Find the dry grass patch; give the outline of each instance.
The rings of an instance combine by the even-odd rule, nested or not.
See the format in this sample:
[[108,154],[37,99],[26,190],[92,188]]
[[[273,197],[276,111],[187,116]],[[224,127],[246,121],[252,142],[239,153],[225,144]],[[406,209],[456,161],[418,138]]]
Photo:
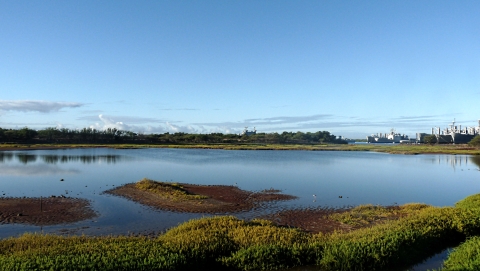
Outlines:
[[135,183],[135,188],[146,191],[161,195],[173,200],[193,200],[206,199],[209,197],[202,195],[198,195],[192,194],[185,190],[183,186],[177,183],[163,182],[156,181],[145,178]]

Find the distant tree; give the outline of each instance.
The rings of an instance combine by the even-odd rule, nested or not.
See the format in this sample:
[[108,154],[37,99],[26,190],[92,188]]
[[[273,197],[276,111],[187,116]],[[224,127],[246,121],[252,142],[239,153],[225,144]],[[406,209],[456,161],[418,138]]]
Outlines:
[[480,147],[480,135],[475,136],[468,144],[471,145],[469,146]]
[[424,139],[424,143],[429,144],[433,144],[437,143],[437,139],[435,135],[427,135],[429,136],[425,136]]
[[38,131],[30,129],[27,127],[25,127],[18,131],[18,133],[20,138],[24,140],[29,140],[36,136]]
[[50,141],[58,138],[60,134],[60,132],[57,128],[53,127],[49,127],[42,130],[38,131],[38,135],[40,138],[44,138]]

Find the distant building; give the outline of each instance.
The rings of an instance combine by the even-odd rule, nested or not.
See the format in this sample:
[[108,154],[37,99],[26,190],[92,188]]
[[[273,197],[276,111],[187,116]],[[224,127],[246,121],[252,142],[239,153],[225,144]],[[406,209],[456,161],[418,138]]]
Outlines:
[[256,131],[255,126],[253,131],[248,131],[248,129],[247,131],[248,127],[245,127],[245,128],[241,134],[239,135],[244,136],[244,135],[248,136],[255,135],[256,133]]
[[419,143],[424,143],[424,140],[427,135],[428,137],[428,134],[426,133],[416,133],[416,141]]

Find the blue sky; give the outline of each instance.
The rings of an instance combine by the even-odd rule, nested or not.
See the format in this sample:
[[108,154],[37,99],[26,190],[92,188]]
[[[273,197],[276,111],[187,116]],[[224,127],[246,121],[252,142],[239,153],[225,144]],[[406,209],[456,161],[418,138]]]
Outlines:
[[305,131],[329,131],[334,134],[357,138],[394,128],[401,133],[413,135],[417,132],[429,132],[432,127],[445,127],[454,119],[463,126],[476,126],[480,115],[480,1],[89,1],[0,1],[0,128],[32,128],[61,127],[73,129],[87,127],[100,129],[112,127],[143,133],[184,132],[195,133],[239,133],[247,126],[260,132]]

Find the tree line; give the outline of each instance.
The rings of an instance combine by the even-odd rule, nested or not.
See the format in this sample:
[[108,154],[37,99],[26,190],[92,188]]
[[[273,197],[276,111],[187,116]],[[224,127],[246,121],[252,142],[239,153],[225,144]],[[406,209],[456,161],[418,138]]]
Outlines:
[[6,129],[0,128],[0,143],[75,143],[79,144],[84,143],[137,143],[142,144],[146,143],[153,144],[195,144],[228,143],[232,144],[239,143],[290,144],[308,144],[329,143],[346,144],[347,142],[343,140],[339,140],[336,136],[327,131],[307,132],[259,133],[252,135],[225,134],[221,133],[199,134],[192,134],[180,132],[175,133],[151,134],[145,134],[128,131],[119,130],[115,128],[108,128],[104,130],[100,130],[92,128],[74,129],[49,127],[41,130],[36,130],[26,127],[19,129]]

